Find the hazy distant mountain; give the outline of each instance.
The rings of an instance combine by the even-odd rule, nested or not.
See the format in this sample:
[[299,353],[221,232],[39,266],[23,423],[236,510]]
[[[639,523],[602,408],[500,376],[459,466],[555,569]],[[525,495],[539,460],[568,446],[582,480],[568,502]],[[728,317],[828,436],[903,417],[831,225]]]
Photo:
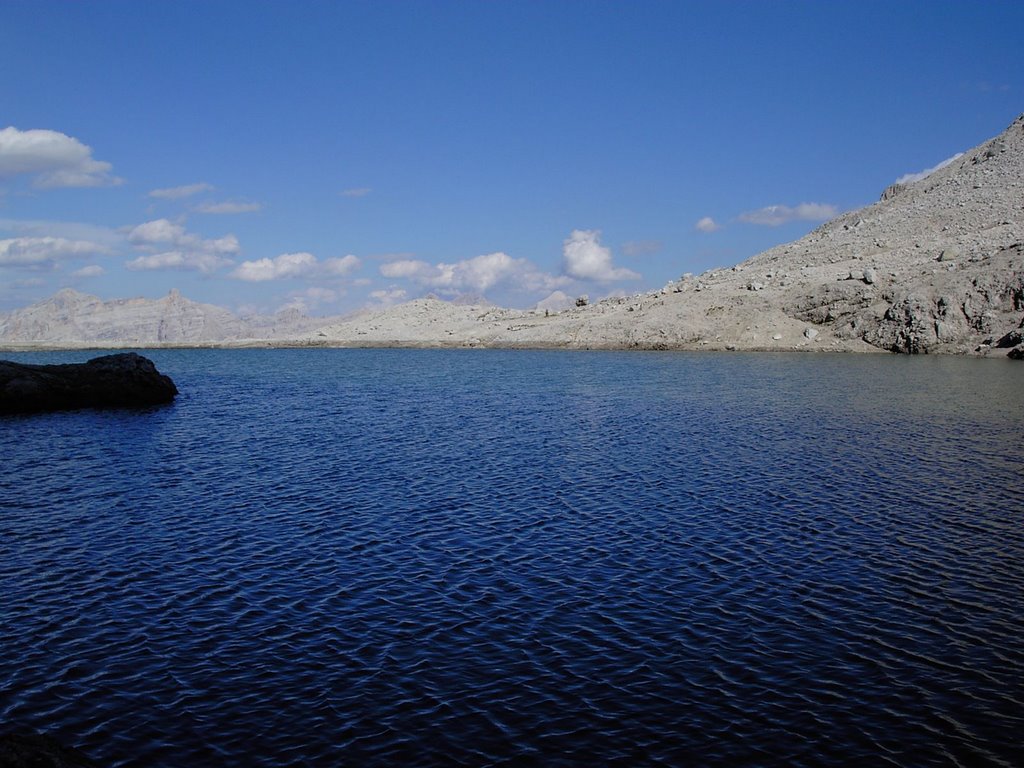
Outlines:
[[30,306],[0,316],[0,342],[87,343],[118,345],[162,343],[182,344],[260,339],[297,338],[324,324],[325,318],[311,319],[292,309],[273,315],[241,318],[223,307],[191,301],[175,290],[159,300],[139,298],[104,301],[97,297],[65,288],[53,296]]

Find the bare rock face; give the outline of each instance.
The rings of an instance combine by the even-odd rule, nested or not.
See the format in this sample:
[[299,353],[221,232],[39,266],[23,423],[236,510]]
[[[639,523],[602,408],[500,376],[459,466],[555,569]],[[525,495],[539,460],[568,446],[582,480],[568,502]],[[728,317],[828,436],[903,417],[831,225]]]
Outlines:
[[172,379],[159,373],[151,360],[133,353],[126,353],[95,358],[83,364],[29,365],[0,360],[0,413],[25,413],[93,408],[116,408],[152,406],[171,402],[178,393]]

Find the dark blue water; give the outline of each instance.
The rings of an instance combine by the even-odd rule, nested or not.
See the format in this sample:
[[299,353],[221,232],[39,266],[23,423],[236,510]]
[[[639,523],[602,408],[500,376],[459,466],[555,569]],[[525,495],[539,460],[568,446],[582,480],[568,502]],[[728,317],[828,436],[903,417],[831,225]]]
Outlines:
[[[45,730],[108,765],[793,765],[1020,765],[1024,724],[1024,364],[944,358],[383,350],[188,351],[147,352],[183,391],[176,405],[139,413],[89,411],[0,419],[0,729]],[[7,356],[40,361],[86,359],[90,353]]]

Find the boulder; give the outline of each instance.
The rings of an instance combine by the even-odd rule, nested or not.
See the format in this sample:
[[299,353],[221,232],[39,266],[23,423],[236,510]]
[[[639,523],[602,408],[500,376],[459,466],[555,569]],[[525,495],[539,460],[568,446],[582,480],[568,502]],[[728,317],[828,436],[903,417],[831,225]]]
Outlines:
[[95,358],[83,364],[31,365],[0,360],[0,413],[23,413],[93,408],[147,407],[171,402],[178,393],[172,379],[159,373],[151,360],[134,353],[122,353]]

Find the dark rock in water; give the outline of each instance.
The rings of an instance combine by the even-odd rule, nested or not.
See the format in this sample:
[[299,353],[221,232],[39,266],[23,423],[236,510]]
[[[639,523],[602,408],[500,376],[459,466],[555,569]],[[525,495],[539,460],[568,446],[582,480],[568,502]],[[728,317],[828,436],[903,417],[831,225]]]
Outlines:
[[134,353],[124,353],[95,358],[83,364],[29,365],[0,360],[0,413],[22,413],[90,408],[144,407],[172,402],[178,391],[170,377],[159,373],[151,360]]
[[77,750],[63,745],[56,740],[48,736],[29,733],[19,734],[12,733],[0,736],[0,768],[95,768],[96,764]]

